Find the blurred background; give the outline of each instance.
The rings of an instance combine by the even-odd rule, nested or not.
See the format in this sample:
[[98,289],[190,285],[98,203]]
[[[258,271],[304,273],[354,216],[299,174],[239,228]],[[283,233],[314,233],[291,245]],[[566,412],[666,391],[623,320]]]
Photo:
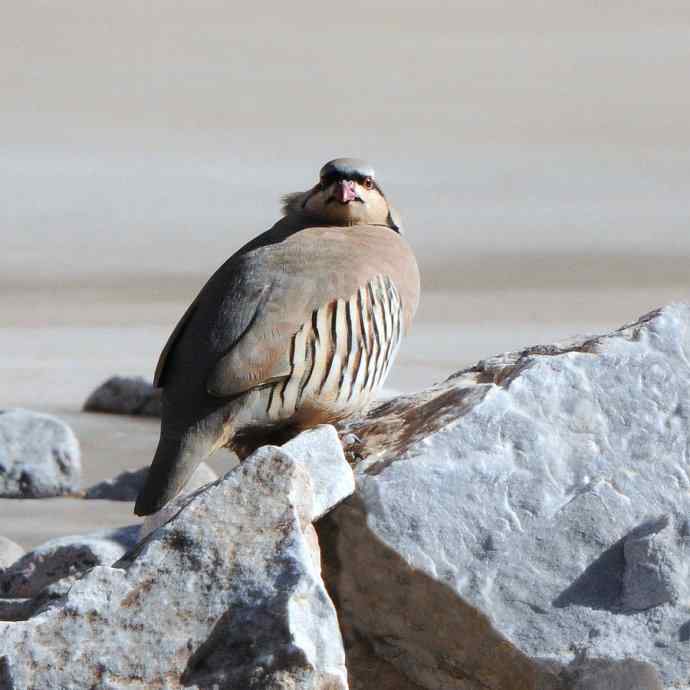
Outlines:
[[[89,391],[112,373],[152,376],[159,350],[180,315],[210,274],[245,241],[278,219],[280,194],[311,187],[324,161],[345,154],[371,159],[384,190],[400,210],[422,271],[423,297],[416,325],[389,380],[390,389],[406,391],[425,387],[481,357],[574,334],[612,329],[655,307],[690,296],[690,5],[687,0],[582,2],[496,1],[421,2],[265,3],[70,0],[62,3],[26,0],[5,8],[0,29],[0,257],[0,404],[57,412],[77,426],[87,456],[103,452],[103,422],[77,413]],[[118,429],[112,463],[148,464],[156,430],[144,425]]]

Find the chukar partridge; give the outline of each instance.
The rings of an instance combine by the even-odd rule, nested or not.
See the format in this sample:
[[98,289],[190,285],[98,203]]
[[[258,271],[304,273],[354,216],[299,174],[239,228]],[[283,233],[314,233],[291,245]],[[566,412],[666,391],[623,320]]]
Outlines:
[[201,460],[220,447],[232,448],[241,458],[265,443],[282,442],[304,428],[337,421],[364,409],[375,396],[390,370],[402,337],[410,325],[418,304],[419,276],[414,254],[400,233],[400,223],[377,182],[373,168],[361,160],[341,158],[323,165],[318,183],[308,191],[284,196],[283,218],[232,256],[208,281],[175,328],[161,354],[155,376],[155,385],[162,387],[162,425],[160,439],[145,486],[138,497],[134,511],[141,516],[154,513],[177,494]]

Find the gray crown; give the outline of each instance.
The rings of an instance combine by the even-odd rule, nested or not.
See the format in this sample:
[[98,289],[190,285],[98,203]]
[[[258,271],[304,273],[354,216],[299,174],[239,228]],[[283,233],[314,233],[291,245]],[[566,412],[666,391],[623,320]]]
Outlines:
[[372,166],[364,160],[355,158],[337,158],[326,163],[322,168],[320,172],[320,178],[334,176],[346,178],[359,177],[368,177],[375,178],[375,172]]

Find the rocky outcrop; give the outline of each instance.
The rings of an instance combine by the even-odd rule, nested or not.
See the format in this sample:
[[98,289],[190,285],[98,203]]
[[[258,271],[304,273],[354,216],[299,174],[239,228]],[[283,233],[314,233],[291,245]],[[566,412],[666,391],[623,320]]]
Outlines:
[[[124,472],[111,479],[102,481],[88,488],[84,497],[88,499],[102,499],[118,501],[135,501],[146,480],[150,468],[148,466],[137,470]],[[203,461],[196,469],[188,481],[185,488],[189,492],[197,489],[206,484],[216,480],[219,476]]]
[[78,576],[97,565],[111,565],[120,558],[138,542],[139,525],[134,525],[117,529],[103,530],[89,534],[69,536],[52,539],[24,555],[6,569],[0,571],[0,596],[7,598],[33,598],[49,585],[65,578]]
[[[178,513],[112,566],[96,566],[75,582],[63,596],[47,601],[26,621],[0,624],[0,687],[144,689],[213,688],[335,690],[347,688],[344,652],[334,608],[321,580],[319,547],[311,521],[344,495],[334,495],[310,476],[307,467],[292,451],[265,446],[219,481],[187,497]],[[317,432],[315,455],[326,464],[331,483],[352,488],[353,478],[333,430]]]
[[91,393],[84,405],[84,411],[109,413],[151,417],[160,417],[161,411],[161,390],[156,388],[142,377],[126,377],[114,376],[107,380]]
[[358,640],[422,688],[452,690],[562,690],[690,688],[690,624],[688,612],[690,545],[690,305],[673,305],[605,336],[527,350],[486,360],[419,394],[399,397],[374,408],[367,416],[341,427],[349,458],[356,466],[357,493],[322,522],[320,532],[328,566],[324,572],[338,606],[347,641]]
[[175,501],[144,524],[140,543],[113,565],[106,556],[95,567],[68,553],[59,577],[41,561],[31,570],[29,553],[0,575],[11,597],[0,600],[0,636],[0,688],[271,688],[335,690],[347,687],[344,653],[333,606],[321,581],[319,547],[311,522],[328,513],[318,524],[325,579],[338,608],[352,690],[690,690],[690,383],[690,305],[673,305],[607,335],[529,349],[486,360],[421,393],[389,400],[338,429],[356,476],[357,493],[344,501],[355,485],[334,430],[324,426],[301,435],[280,449],[266,446],[225,477],[197,490],[193,481]]
[[[332,473],[332,459],[335,453],[339,458],[342,454],[342,448],[335,428],[329,425],[321,425],[300,434],[281,447],[300,461],[311,476],[312,482],[320,488],[315,495],[314,520],[318,519],[340,502],[352,494],[355,487],[352,472]],[[179,495],[154,514],[146,517],[141,527],[140,540],[172,518],[189,501],[189,495],[218,477],[205,463],[201,463],[194,472]]]
[[79,444],[72,430],[62,421],[52,416],[21,409],[13,409],[0,414],[0,497],[38,498],[71,494],[79,490],[81,469]]

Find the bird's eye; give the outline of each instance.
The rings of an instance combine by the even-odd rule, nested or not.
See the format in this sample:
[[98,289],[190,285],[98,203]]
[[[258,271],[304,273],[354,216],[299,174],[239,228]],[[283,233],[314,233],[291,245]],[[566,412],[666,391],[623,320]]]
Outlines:
[[372,178],[371,177],[367,177],[366,179],[365,177],[363,184],[366,189],[370,190],[374,188],[374,182]]

